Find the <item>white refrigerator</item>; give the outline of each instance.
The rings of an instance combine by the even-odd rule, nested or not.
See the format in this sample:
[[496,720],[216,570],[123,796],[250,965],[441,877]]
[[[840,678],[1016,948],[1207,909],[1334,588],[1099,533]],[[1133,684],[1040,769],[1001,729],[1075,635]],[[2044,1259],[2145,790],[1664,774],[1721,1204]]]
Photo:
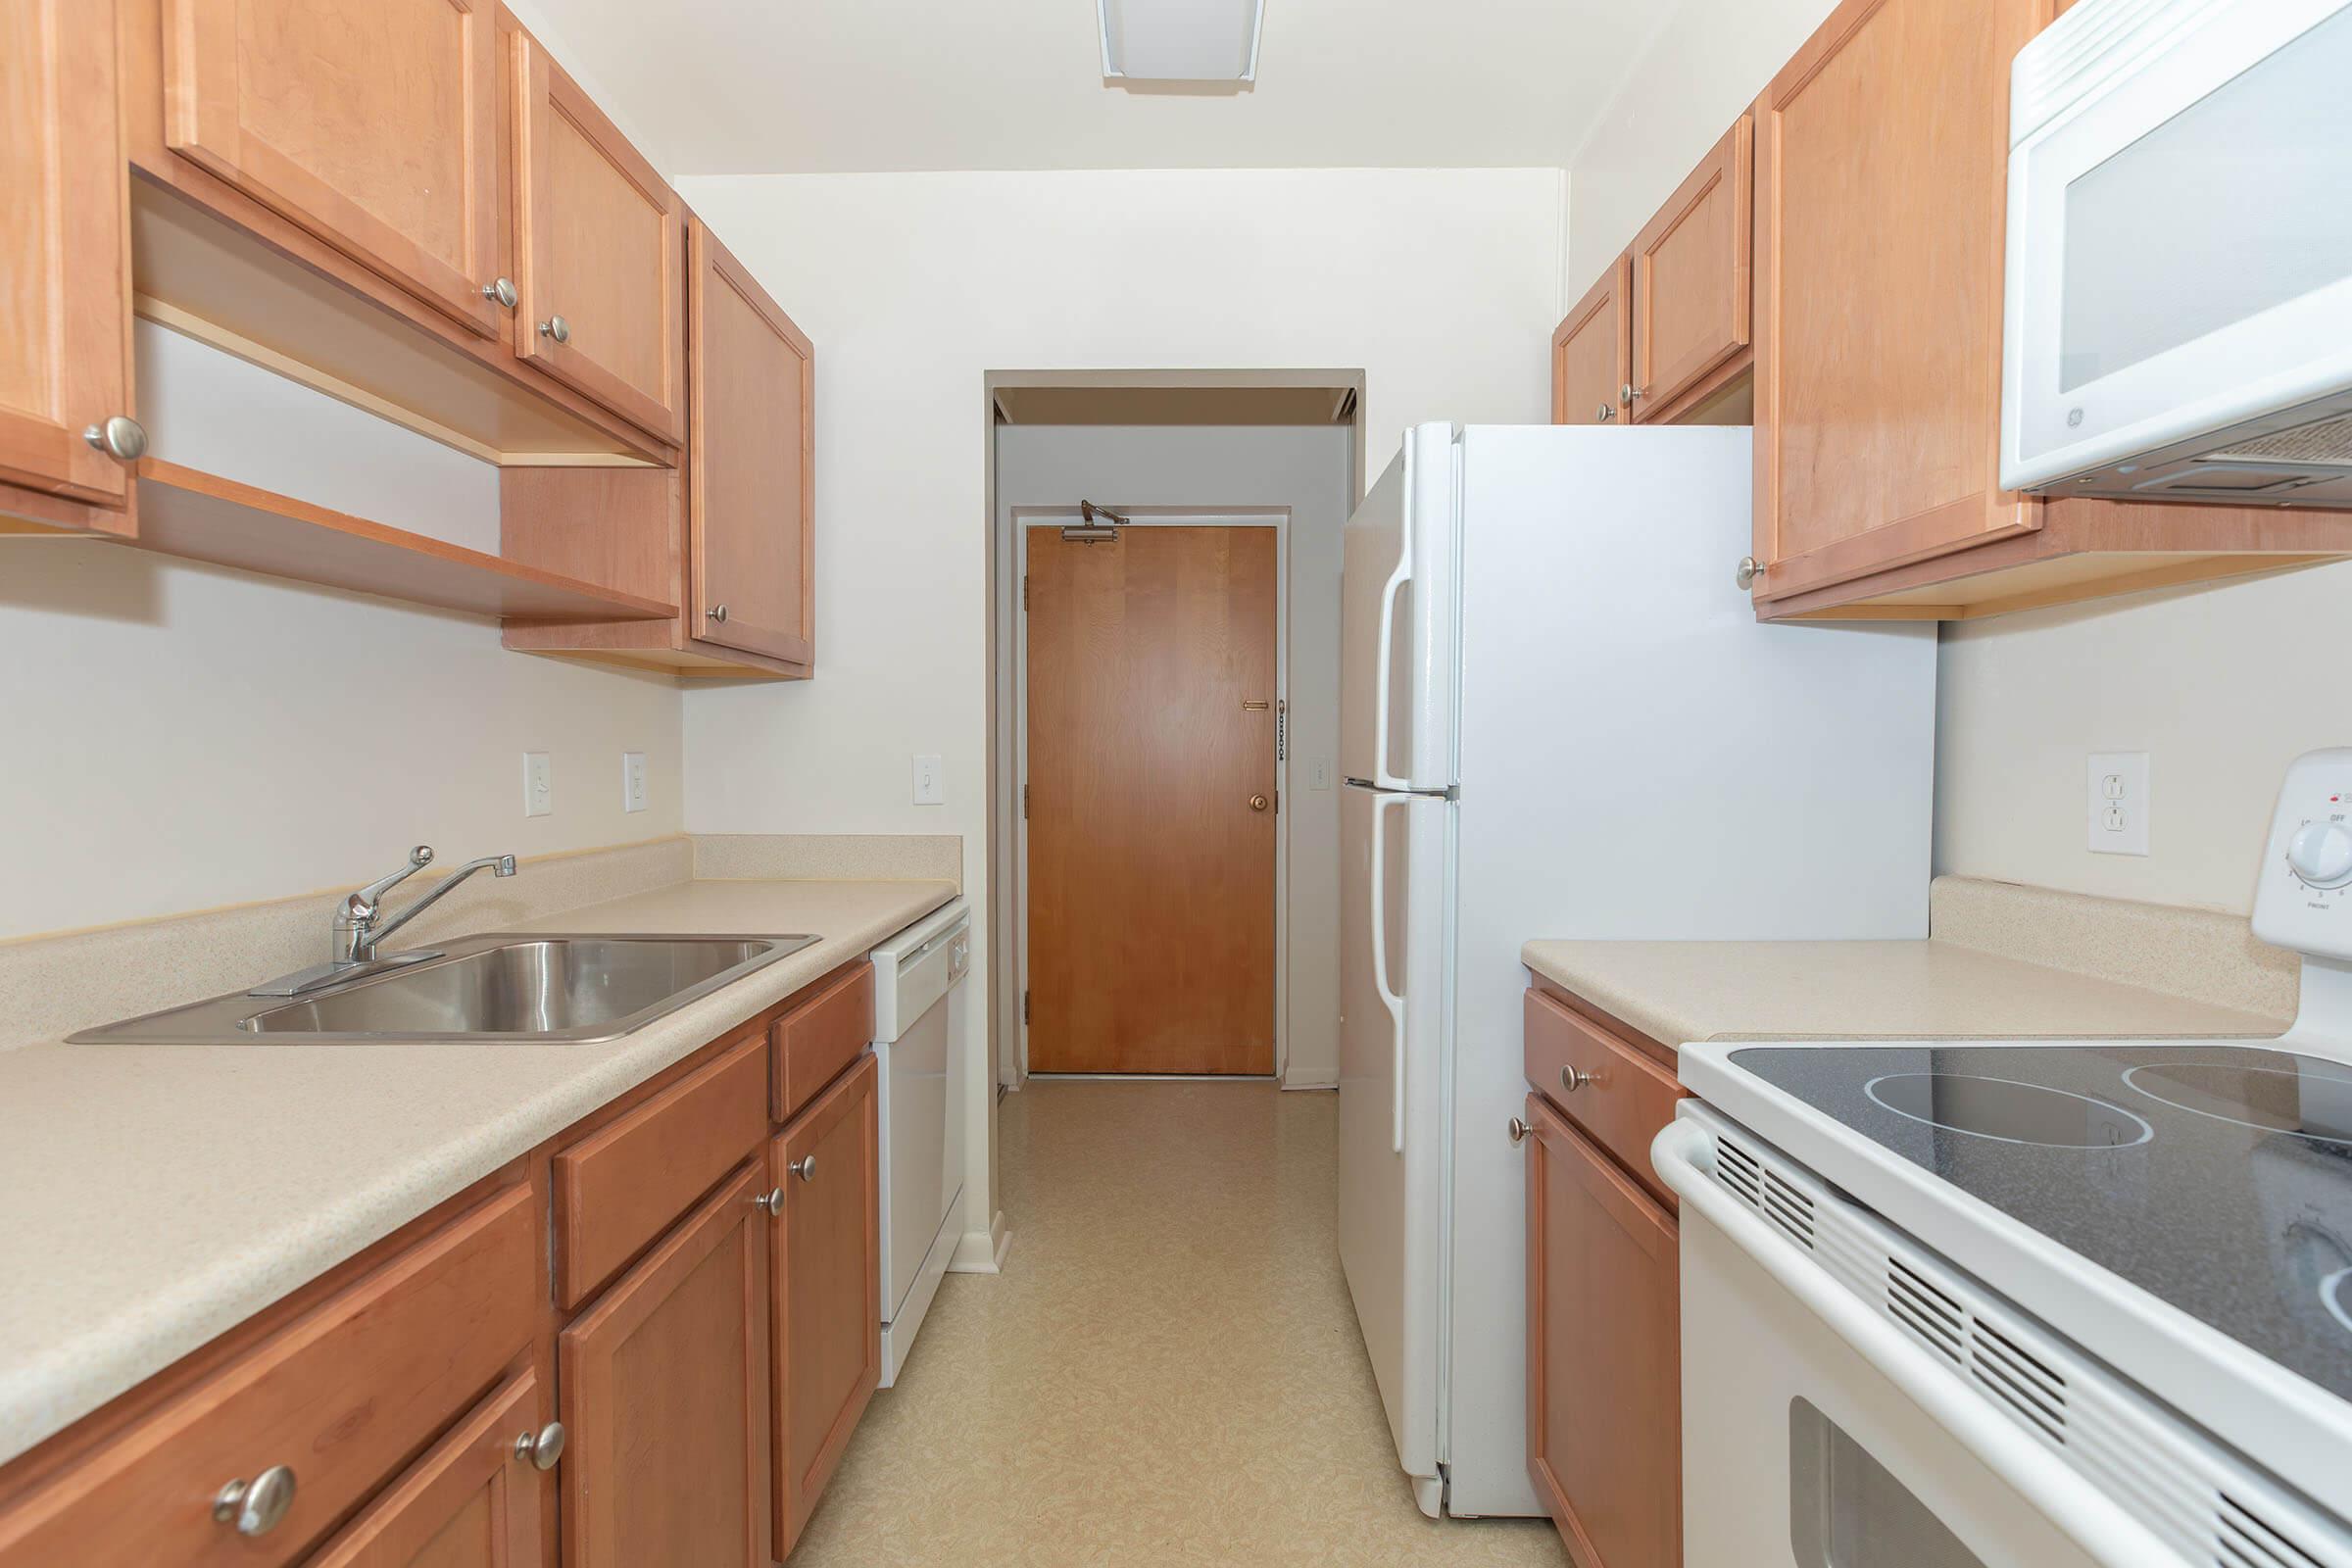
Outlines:
[[1894,939],[1927,935],[1936,649],[1932,625],[1889,622],[1825,627],[1759,624],[1734,571],[1750,547],[1751,441],[1747,428],[1597,428],[1416,425],[1345,530],[1342,677],[1343,993],[1339,1219],[1341,1255],[1403,1470],[1425,1514],[1540,1514],[1525,1459],[1525,1167],[1506,1131],[1523,1101],[1520,949],[1528,939]]

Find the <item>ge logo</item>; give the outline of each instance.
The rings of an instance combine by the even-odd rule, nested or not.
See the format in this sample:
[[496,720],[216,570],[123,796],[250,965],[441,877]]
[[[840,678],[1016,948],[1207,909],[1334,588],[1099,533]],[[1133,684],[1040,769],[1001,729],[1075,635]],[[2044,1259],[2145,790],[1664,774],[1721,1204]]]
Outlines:
[[2071,428],[2080,426],[2083,419],[2084,412],[2080,406],[2069,410],[2066,423]]

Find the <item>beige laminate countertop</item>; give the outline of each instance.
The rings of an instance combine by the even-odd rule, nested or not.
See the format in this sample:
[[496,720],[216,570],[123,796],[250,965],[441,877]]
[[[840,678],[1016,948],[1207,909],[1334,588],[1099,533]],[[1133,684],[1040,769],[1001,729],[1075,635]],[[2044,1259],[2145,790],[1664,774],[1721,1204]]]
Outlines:
[[817,933],[824,939],[617,1041],[595,1045],[79,1046],[46,1042],[0,1054],[0,1461],[23,1451],[667,1066],[956,896],[951,882],[691,881],[528,922],[517,929],[655,933]]
[[1906,941],[1783,942],[1654,942],[1529,941],[1521,956],[1530,969],[1667,1047],[1719,1038],[1857,1038],[2278,1036],[2292,1020],[2241,1011],[1931,939]]

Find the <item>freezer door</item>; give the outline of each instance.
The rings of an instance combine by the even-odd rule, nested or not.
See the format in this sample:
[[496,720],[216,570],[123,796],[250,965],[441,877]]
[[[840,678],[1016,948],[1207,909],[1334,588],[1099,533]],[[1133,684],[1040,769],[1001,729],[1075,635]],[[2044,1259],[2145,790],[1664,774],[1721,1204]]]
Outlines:
[[1435,1512],[1440,1447],[1438,1380],[1443,1146],[1447,1134],[1439,1098],[1442,1043],[1445,861],[1450,805],[1439,799],[1347,787],[1340,796],[1343,843],[1339,1230],[1342,1260],[1402,1467],[1427,1510]]
[[1457,665],[1454,622],[1459,480],[1457,427],[1441,423],[1416,426],[1350,519],[1344,534],[1341,773],[1388,789],[1444,789],[1456,782],[1454,714]]

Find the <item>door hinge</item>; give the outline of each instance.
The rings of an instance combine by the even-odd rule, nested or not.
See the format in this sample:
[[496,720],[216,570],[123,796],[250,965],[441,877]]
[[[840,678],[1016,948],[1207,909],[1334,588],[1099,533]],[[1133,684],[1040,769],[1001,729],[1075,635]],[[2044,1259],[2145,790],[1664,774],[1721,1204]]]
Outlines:
[[1025,783],[1022,787],[1022,814],[1024,821],[1028,818],[1030,811],[1030,786]]
[[1030,600],[1030,580],[1028,574],[1024,573],[1021,586],[1021,607],[1025,611],[1029,608]]
[[1279,815],[1281,811],[1281,795],[1278,788],[1273,794],[1273,804],[1275,815]]
[[1024,1025],[1031,1021],[1031,1001],[1029,992],[1024,990],[1021,1003],[1021,1020]]

